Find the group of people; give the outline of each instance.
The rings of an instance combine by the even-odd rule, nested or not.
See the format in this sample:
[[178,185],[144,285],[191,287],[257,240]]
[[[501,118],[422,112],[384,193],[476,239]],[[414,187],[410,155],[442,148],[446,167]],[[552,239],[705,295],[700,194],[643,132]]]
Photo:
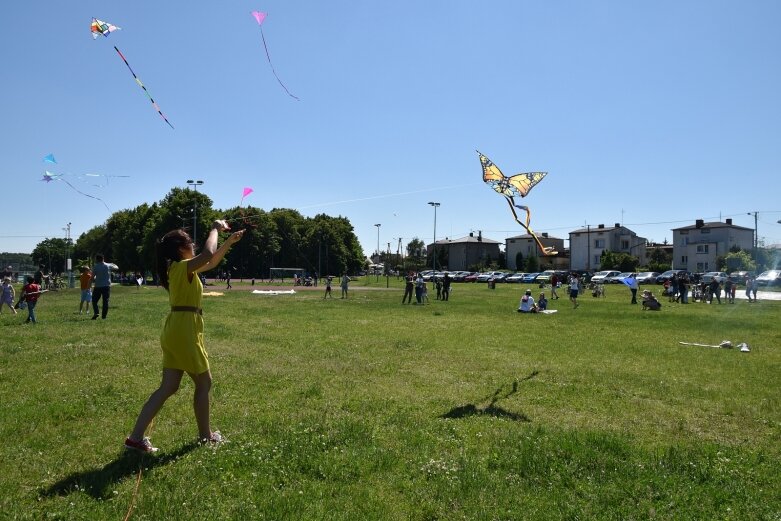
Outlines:
[[[711,304],[714,298],[721,305],[722,290],[726,302],[734,304],[737,292],[738,283],[728,278],[722,283],[714,276],[710,282],[701,281],[697,282],[691,282],[686,274],[682,273],[664,282],[664,292],[668,297],[670,302],[676,302],[688,304],[690,291],[693,300]],[[748,302],[756,302],[758,289],[755,278],[750,276],[745,280],[745,294]]]
[[[341,299],[346,299],[348,296],[348,288],[349,282],[352,280],[345,272],[340,279]],[[323,299],[332,298],[332,286],[333,276],[328,275],[326,279],[325,293]]]
[[548,305],[548,301],[544,293],[539,293],[539,298],[536,302],[532,296],[532,291],[528,288],[520,301],[517,311],[520,313],[535,313],[547,310]]
[[[421,273],[417,273],[410,271],[405,277],[405,287],[402,304],[408,303],[411,304],[421,305],[429,302],[428,295],[428,286]],[[452,282],[450,275],[446,273],[443,277],[434,277],[434,283],[436,290],[436,300],[448,301],[451,292]],[[413,290],[415,295],[415,303],[412,302]]]
[[[97,255],[95,264],[93,268],[85,267],[80,268],[80,300],[78,314],[88,311],[91,303],[93,310],[92,320],[96,320],[100,315],[103,320],[107,317],[109,306],[111,279],[111,271],[119,269],[117,265],[112,263],[107,263],[102,255]],[[15,293],[10,276],[4,276],[2,280],[2,289],[0,307],[0,313],[2,313],[2,304],[6,304],[11,310],[13,314],[17,314],[17,309],[26,309],[28,314],[25,323],[37,323],[37,317],[35,312],[39,298],[42,294],[48,291],[44,285],[45,278],[43,265],[42,264],[33,276],[27,276],[18,299],[14,305]],[[102,306],[98,307],[102,301]]]

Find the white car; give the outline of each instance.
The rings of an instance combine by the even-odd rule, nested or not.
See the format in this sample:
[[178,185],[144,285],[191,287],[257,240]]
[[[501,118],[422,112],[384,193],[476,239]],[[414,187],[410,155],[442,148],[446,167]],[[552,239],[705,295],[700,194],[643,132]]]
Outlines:
[[605,271],[600,271],[594,274],[589,281],[597,284],[603,284],[609,282],[610,278],[615,276],[620,275],[621,272],[613,270],[603,270]]
[[714,278],[722,285],[727,279],[728,275],[724,272],[711,271],[713,272],[708,272],[702,275],[701,281],[706,284],[710,284]]
[[522,272],[518,272],[513,274],[506,277],[505,282],[510,283],[521,283],[523,278],[526,274]]
[[503,272],[497,271],[491,271],[493,272],[488,272],[482,273],[477,277],[476,281],[479,282],[487,282],[487,281],[504,274]]

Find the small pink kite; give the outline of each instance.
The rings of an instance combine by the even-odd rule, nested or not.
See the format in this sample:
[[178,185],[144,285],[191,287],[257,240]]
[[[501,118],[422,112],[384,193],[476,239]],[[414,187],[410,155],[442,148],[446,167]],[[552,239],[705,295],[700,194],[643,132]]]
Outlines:
[[249,187],[245,187],[243,190],[242,199],[241,197],[240,205],[243,204],[243,201],[246,196],[251,194],[254,190],[253,189]]
[[267,56],[267,59],[274,75],[279,83],[290,97],[299,100],[299,98],[291,93],[283,83],[277,74],[272,63],[264,35],[262,25],[268,14],[263,12],[257,11],[253,11],[251,14],[256,20],[260,28],[265,51]]

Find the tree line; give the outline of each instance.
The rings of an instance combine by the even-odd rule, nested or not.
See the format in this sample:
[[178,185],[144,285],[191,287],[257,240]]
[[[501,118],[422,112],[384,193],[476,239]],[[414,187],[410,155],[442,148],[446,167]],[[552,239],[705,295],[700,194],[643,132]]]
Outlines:
[[95,255],[101,253],[109,260],[119,265],[123,272],[149,273],[153,272],[156,242],[166,233],[174,229],[185,229],[195,240],[197,246],[203,244],[215,219],[226,219],[233,230],[246,229],[245,236],[228,253],[219,268],[230,271],[234,278],[266,278],[274,267],[294,267],[322,275],[359,272],[364,267],[364,254],[351,224],[346,217],[332,217],[322,213],[310,218],[292,209],[274,209],[267,211],[250,206],[219,210],[212,207],[212,201],[206,194],[182,188],[173,188],[161,201],[115,212],[103,223],[80,235],[75,241],[55,238],[46,239],[37,245],[31,255],[34,263],[48,265],[53,273],[66,272],[66,258],[72,258],[74,269],[80,265],[91,265]]

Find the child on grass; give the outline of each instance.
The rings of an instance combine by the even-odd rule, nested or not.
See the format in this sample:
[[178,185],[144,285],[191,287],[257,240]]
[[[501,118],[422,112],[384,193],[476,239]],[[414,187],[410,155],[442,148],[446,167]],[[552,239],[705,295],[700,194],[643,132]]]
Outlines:
[[79,268],[81,273],[79,278],[80,282],[81,299],[78,313],[81,314],[85,311],[89,313],[90,306],[92,299],[91,285],[92,281],[92,272],[89,267],[83,266]]
[[34,311],[37,304],[37,301],[41,293],[41,286],[35,282],[34,276],[26,276],[26,283],[23,287],[20,297],[20,301],[25,301],[28,312],[28,316],[25,323],[37,323],[36,318],[35,311]]
[[125,441],[125,447],[147,453],[157,450],[143,434],[167,399],[178,390],[184,371],[190,376],[195,384],[194,397],[194,407],[200,442],[205,443],[219,443],[223,440],[219,432],[211,430],[209,418],[209,393],[212,381],[207,355],[203,342],[203,322],[201,304],[203,285],[197,273],[214,268],[223,258],[231,246],[243,236],[244,230],[231,234],[218,249],[218,232],[230,229],[225,221],[218,220],[214,222],[202,252],[195,256],[193,241],[185,231],[177,230],[167,233],[157,244],[157,270],[161,284],[169,293],[170,310],[161,337],[163,356],[162,382],[145,403],[130,435]]
[[2,314],[2,305],[5,304],[7,305],[13,314],[17,314],[16,310],[14,306],[15,291],[11,283],[10,277],[4,277],[2,283],[2,293],[0,296],[0,314]]

